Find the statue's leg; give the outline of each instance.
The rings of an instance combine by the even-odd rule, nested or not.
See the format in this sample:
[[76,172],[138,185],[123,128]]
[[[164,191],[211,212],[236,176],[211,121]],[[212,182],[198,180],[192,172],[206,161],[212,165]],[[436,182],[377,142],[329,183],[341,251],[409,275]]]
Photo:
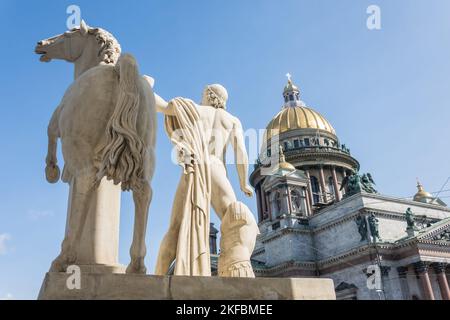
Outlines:
[[218,269],[218,275],[222,277],[246,277],[255,278],[250,260],[256,242],[256,238],[259,232],[256,222],[252,213],[248,207],[243,202],[235,202],[228,207],[225,215],[222,220],[221,231],[221,254],[219,258]]
[[95,196],[93,193],[94,185],[94,177],[90,175],[84,175],[82,176],[74,177],[71,184],[70,205],[68,219],[67,231],[62,244],[62,249],[60,254],[53,262],[50,271],[59,272],[64,272],[69,265],[76,263],[77,259],[77,246],[78,244],[85,226],[89,209]]
[[135,217],[134,226],[133,241],[130,249],[131,261],[125,273],[133,273],[146,274],[146,269],[144,261],[146,253],[146,248],[145,239],[148,217],[149,206],[152,199],[152,190],[149,181],[143,180],[141,183],[141,187],[137,190],[133,190],[133,196],[135,207]]
[[170,266],[176,257],[179,233],[182,220],[183,208],[185,204],[183,200],[185,198],[185,194],[187,187],[188,180],[186,175],[183,175],[178,186],[173,204],[171,217],[168,231],[165,235],[161,243],[158,255],[155,271],[155,275],[165,275],[168,273]]
[[229,206],[233,203],[237,202],[237,198],[230,182],[227,177],[227,174],[224,166],[220,160],[213,160],[211,163],[211,200],[213,209],[221,220],[225,214]]

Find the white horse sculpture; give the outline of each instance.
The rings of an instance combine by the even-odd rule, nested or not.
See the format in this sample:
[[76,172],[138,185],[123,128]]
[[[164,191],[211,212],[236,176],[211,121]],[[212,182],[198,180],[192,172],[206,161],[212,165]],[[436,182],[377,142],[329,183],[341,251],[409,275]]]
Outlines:
[[64,272],[68,265],[77,263],[77,245],[83,232],[90,203],[90,195],[96,190],[104,177],[121,186],[123,191],[132,190],[135,207],[135,218],[133,240],[130,251],[131,261],[126,273],[146,273],[144,258],[146,254],[145,237],[149,207],[152,196],[152,190],[150,184],[154,169],[154,154],[156,123],[155,98],[148,77],[140,77],[135,59],[130,54],[120,55],[120,45],[111,34],[100,28],[90,28],[83,21],[79,27],[60,35],[38,42],[35,51],[43,62],[48,62],[54,59],[61,59],[75,64],[75,81],[67,90],[61,103],[55,111],[48,126],[48,152],[46,160],[46,177],[49,182],[54,183],[58,181],[60,174],[56,158],[57,141],[60,137],[65,163],[62,178],[63,182],[69,182],[71,189],[77,189],[70,201],[67,228],[60,255],[52,262],[51,271]]

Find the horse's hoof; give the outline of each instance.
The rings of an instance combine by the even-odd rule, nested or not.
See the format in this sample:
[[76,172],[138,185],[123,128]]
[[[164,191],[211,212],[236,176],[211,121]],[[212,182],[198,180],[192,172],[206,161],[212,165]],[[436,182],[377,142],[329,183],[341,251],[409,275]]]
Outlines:
[[57,183],[60,177],[60,170],[58,166],[57,165],[51,166],[53,165],[47,165],[45,169],[46,178],[49,183]]
[[132,261],[128,266],[126,270],[126,273],[129,274],[146,274],[146,270],[147,272],[143,259],[139,261]]

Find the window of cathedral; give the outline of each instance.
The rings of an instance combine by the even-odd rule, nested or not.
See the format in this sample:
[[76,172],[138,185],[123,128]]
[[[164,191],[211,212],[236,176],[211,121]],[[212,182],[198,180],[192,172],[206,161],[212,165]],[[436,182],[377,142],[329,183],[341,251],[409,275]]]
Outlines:
[[313,176],[310,177],[311,182],[311,186],[313,198],[313,204],[320,202],[320,187],[319,182],[317,177]]
[[333,177],[329,177],[328,180],[328,187],[329,193],[333,194],[333,195],[335,194],[335,190],[334,185]]
[[304,138],[304,142],[305,146],[308,146],[306,147],[310,146],[310,139],[308,138]]
[[299,148],[300,146],[299,140],[297,139],[295,139],[294,142],[294,148]]

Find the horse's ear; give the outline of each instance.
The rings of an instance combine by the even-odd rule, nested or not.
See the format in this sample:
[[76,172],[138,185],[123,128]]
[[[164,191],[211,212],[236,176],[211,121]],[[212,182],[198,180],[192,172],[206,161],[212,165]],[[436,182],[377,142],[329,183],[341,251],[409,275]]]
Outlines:
[[87,35],[89,28],[83,19],[80,24],[80,32],[82,36],[83,36]]

